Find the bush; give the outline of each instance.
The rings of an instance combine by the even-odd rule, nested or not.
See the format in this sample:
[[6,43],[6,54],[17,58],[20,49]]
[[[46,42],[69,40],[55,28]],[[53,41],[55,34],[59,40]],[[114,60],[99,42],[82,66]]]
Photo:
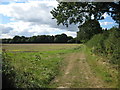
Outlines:
[[108,32],[104,31],[106,32],[92,36],[94,37],[86,43],[88,47],[92,48],[92,52],[93,52],[97,54],[99,54],[103,55],[101,54],[105,55],[104,52],[105,54],[105,49],[104,42],[108,36]]
[[116,28],[111,28],[113,29],[110,29],[109,33],[109,37],[108,37],[106,41],[105,39],[105,47],[108,57],[109,55],[110,61],[111,63],[116,64],[118,63],[118,60],[120,60],[120,30]]
[[110,63],[115,64],[116,64],[120,63],[120,30],[117,28],[114,27],[109,30],[103,32],[103,33],[92,36],[94,37],[90,39],[92,40],[90,40],[85,44],[89,47],[92,48],[92,52],[96,53],[95,54],[107,56],[105,57],[109,58]]
[[12,67],[10,62],[11,58],[6,54],[8,53],[4,52],[2,54],[2,63],[3,61],[2,66],[2,86],[3,90],[5,88],[15,88],[15,83],[14,85],[15,79],[16,78],[14,78],[16,73],[15,73],[13,65]]

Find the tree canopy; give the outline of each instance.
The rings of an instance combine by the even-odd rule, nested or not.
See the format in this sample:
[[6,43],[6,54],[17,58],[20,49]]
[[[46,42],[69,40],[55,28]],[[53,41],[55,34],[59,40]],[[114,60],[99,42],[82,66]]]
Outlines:
[[102,32],[102,28],[100,26],[99,22],[96,20],[89,20],[87,21],[82,25],[79,27],[79,31],[77,33],[77,40],[85,43],[87,41],[91,39],[94,35]]
[[11,39],[2,39],[2,43],[75,43],[75,39],[71,36],[67,36],[67,35],[63,33],[64,34],[59,34],[54,36],[46,35],[41,35],[29,37],[21,36],[15,36]]
[[57,8],[54,8],[51,12],[52,16],[53,14],[53,19],[56,19],[57,21],[58,26],[60,24],[66,25],[64,26],[68,27],[68,25],[73,23],[75,24],[79,23],[79,25],[81,25],[87,20],[92,19],[93,16],[95,20],[100,20],[104,19],[104,18],[103,14],[106,13],[112,17],[116,22],[117,23],[119,24],[120,22],[120,11],[119,6],[120,8],[120,2],[60,2]]

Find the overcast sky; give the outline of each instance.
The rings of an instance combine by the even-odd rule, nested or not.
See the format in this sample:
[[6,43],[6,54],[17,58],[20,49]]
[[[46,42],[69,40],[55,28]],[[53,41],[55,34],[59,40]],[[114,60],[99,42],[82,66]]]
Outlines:
[[[0,33],[0,38],[11,38],[15,36],[16,35],[23,36],[27,36],[27,37],[35,35],[54,35],[64,33],[70,36],[76,37],[76,33],[78,30],[77,25],[70,25],[67,29],[66,27],[61,25],[59,26],[57,26],[56,22],[57,21],[52,19],[52,14],[51,16],[50,11],[55,7],[57,7],[58,3],[58,2],[54,0],[50,0],[32,1],[32,0],[25,2],[17,2],[14,0],[13,1],[15,2],[0,2],[0,20],[3,20],[1,21],[0,22],[0,31],[2,31],[1,35]],[[104,14],[105,18],[105,20],[101,20],[100,23],[103,29],[104,28],[110,28],[115,25],[116,25],[114,21],[106,14]]]

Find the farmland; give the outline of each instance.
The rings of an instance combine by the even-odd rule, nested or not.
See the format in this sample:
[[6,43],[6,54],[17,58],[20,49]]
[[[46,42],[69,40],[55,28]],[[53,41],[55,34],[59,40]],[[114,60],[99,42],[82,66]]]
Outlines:
[[[66,45],[60,44],[62,45],[57,44],[53,45],[42,44],[38,45],[40,44],[34,45],[36,44],[24,45],[26,44],[18,45],[14,44],[10,44],[8,45],[3,45],[3,49],[5,49],[7,53],[7,54],[6,58],[10,60],[11,61],[9,61],[12,67],[11,69],[15,71],[15,75],[14,82],[16,82],[16,87],[25,88],[36,87],[47,87],[48,83],[57,75],[59,66],[61,65],[61,62],[63,58],[64,54],[71,53],[69,52],[73,52],[77,51],[73,49],[77,46],[79,45]],[[11,74],[10,72],[9,74]]]
[[[103,88],[116,88],[118,84],[117,78],[118,72],[116,69],[111,66],[106,62],[104,62],[104,59],[91,53],[89,47],[88,49],[85,45],[75,44],[3,44],[2,47],[5,52],[3,54],[3,61],[4,71],[3,71],[7,77],[11,80],[13,87],[20,88],[70,88],[68,87],[75,88]],[[12,84],[9,81],[8,84]]]

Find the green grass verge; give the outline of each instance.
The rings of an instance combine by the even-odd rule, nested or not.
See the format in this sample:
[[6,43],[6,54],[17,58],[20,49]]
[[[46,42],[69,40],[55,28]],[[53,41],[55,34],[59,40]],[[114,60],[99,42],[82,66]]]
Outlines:
[[[86,58],[89,65],[90,65],[91,69],[95,75],[101,79],[102,81],[103,79],[103,82],[105,86],[105,87],[114,88],[118,88],[118,71],[116,69],[112,68],[110,64],[106,62],[104,62],[105,60],[104,61],[105,58],[100,56],[94,55],[91,51],[91,49],[84,45],[83,44],[83,48],[82,49],[85,54],[86,54]],[[107,64],[104,64],[105,63]]]

